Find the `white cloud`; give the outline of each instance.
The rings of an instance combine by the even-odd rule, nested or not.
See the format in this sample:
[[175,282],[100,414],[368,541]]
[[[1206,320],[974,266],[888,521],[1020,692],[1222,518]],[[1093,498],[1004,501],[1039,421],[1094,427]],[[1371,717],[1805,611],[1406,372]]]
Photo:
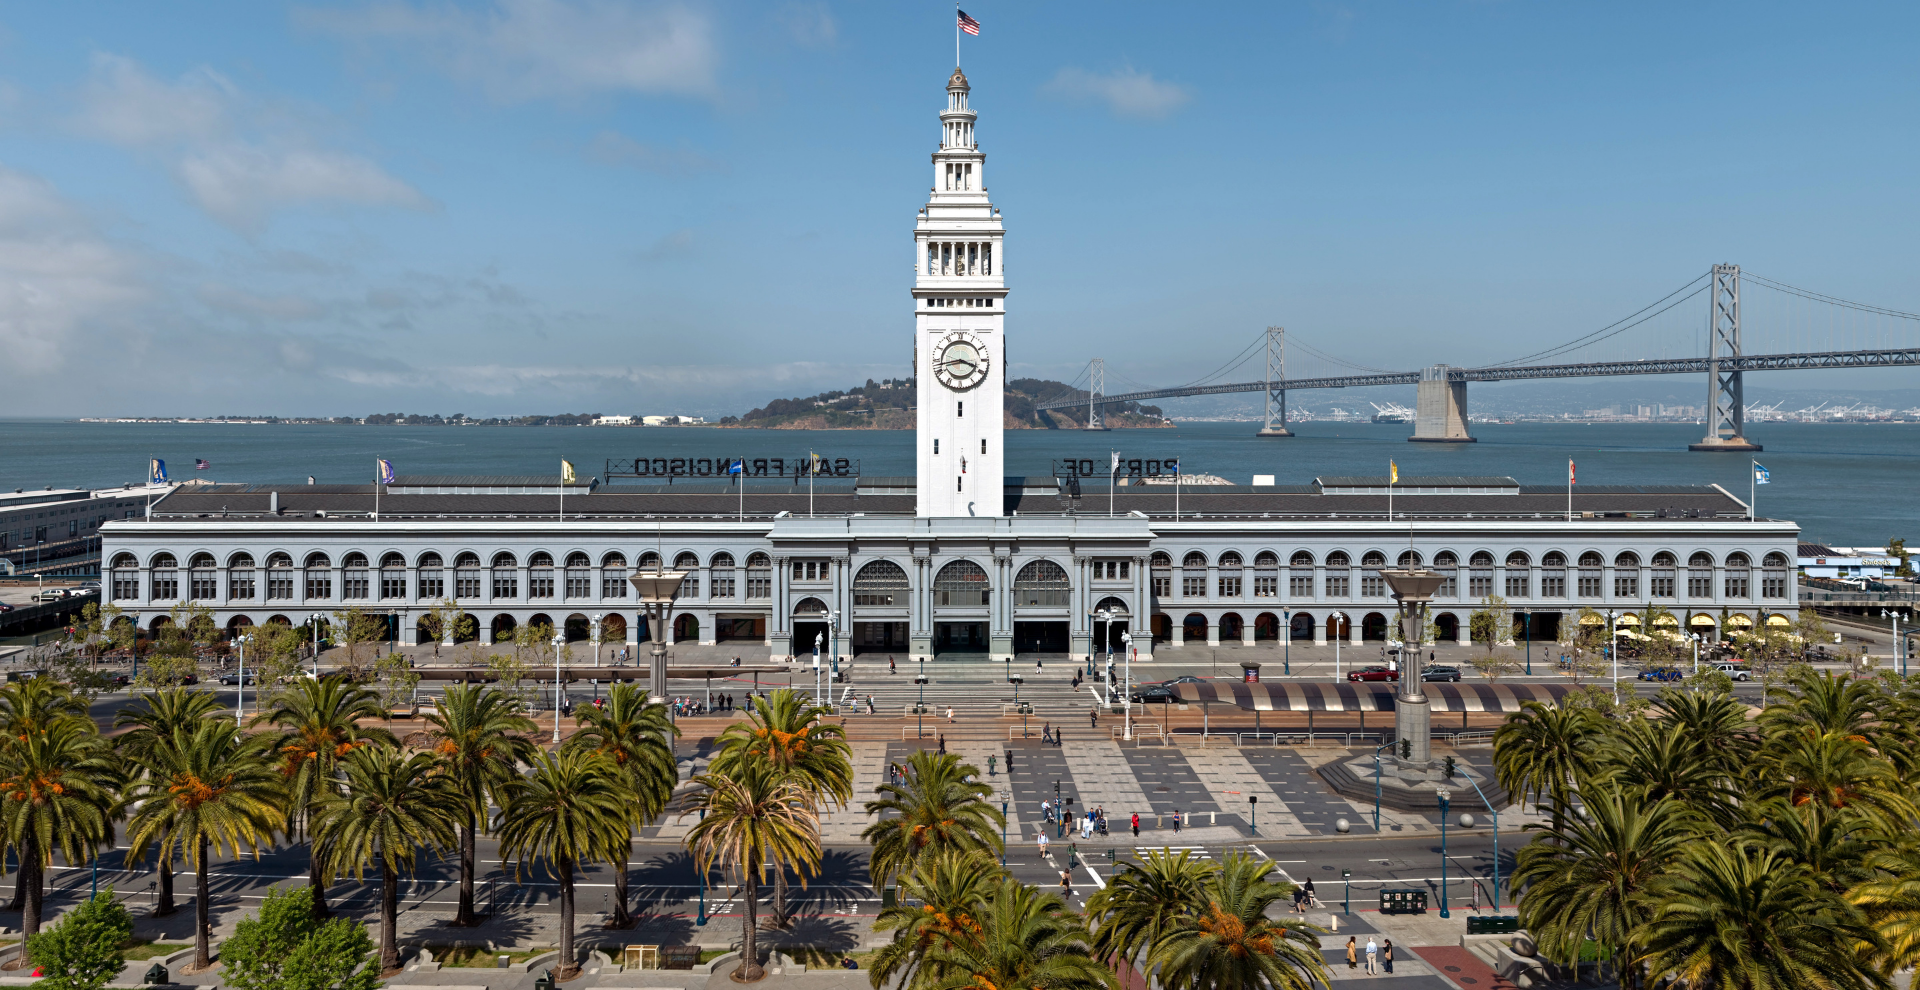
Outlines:
[[587,145],[586,154],[589,159],[604,165],[630,167],[643,171],[671,175],[686,175],[704,172],[718,172],[726,170],[723,163],[686,148],[672,149],[662,148],[636,141],[615,131],[603,130]]
[[1149,73],[1141,73],[1129,67],[1111,73],[1099,74],[1073,67],[1065,67],[1043,87],[1043,91],[1070,101],[1103,102],[1114,115],[1147,118],[1164,118],[1192,99],[1192,89],[1184,85],[1157,80]]
[[678,3],[621,4],[598,0],[497,0],[488,10],[473,12],[449,5],[424,6],[400,2],[379,3],[354,10],[304,9],[299,18],[311,27],[362,42],[395,42],[415,45],[451,76],[483,85],[495,98],[505,102],[616,92],[710,94],[717,59],[710,20],[702,13]]
[[219,74],[202,67],[171,83],[152,77],[130,58],[97,54],[73,124],[79,131],[120,145],[149,151],[168,158],[176,176],[200,207],[222,224],[249,233],[258,232],[277,209],[312,202],[423,209],[431,205],[424,195],[362,156],[317,147],[293,113],[250,99]]
[[110,341],[112,328],[147,294],[137,258],[100,237],[48,182],[0,167],[0,350],[15,381],[65,368],[86,377],[87,371],[71,367],[70,359],[84,354],[119,350]]
[[837,25],[829,9],[822,3],[788,3],[775,15],[778,21],[787,28],[795,41],[803,47],[816,48],[831,47],[837,40]]

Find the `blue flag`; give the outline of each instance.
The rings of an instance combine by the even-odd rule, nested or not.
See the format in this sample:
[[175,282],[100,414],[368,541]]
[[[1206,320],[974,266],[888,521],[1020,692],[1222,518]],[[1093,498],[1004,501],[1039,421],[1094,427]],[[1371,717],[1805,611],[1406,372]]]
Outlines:
[[163,484],[168,482],[167,470],[164,460],[155,458],[150,461],[150,473],[149,484]]
[[395,480],[395,474],[391,462],[385,459],[377,459],[377,483],[391,485]]
[[1753,463],[1755,484],[1766,484],[1770,483],[1770,473],[1764,466],[1760,465],[1756,462]]
[[744,459],[731,459],[728,464],[728,473],[731,475],[738,475],[743,473]]

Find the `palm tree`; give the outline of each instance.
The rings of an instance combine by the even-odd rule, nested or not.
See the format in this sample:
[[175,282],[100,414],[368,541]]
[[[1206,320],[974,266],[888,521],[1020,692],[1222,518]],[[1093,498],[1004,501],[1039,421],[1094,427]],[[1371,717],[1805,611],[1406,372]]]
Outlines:
[[1543,834],[1520,851],[1511,886],[1523,892],[1519,908],[1521,923],[1552,958],[1576,961],[1585,940],[1590,938],[1619,955],[1633,956],[1634,934],[1651,909],[1645,893],[1687,845],[1700,842],[1694,827],[1697,818],[1680,802],[1672,798],[1650,798],[1640,789],[1604,783],[1585,795],[1584,814],[1543,830]]
[[529,762],[538,748],[525,736],[538,728],[523,712],[520,702],[505,692],[484,685],[455,685],[448,688],[435,710],[424,716],[433,726],[432,749],[458,790],[460,882],[455,926],[470,927],[479,923],[475,909],[476,835],[484,821],[489,802],[505,805],[504,786],[518,777],[518,765]]
[[[380,742],[397,746],[392,734],[383,728],[359,726],[359,719],[382,719],[386,713],[375,693],[342,677],[313,678],[302,677],[275,695],[271,708],[254,719],[254,724],[268,723],[279,730],[275,745],[287,783],[286,830],[290,836],[324,799],[339,792],[339,762],[354,749]],[[314,899],[314,917],[324,919],[331,915],[324,896],[331,879],[324,855],[310,855],[309,885]]]
[[[128,766],[129,778],[151,774],[158,750],[172,744],[177,729],[186,729],[189,737],[194,729],[221,709],[220,701],[209,693],[178,686],[146,693],[143,707],[122,707],[115,715],[114,728],[131,728],[115,740]],[[157,864],[158,890],[153,913],[157,917],[175,913],[173,860],[171,855],[163,855]]]
[[587,864],[606,861],[614,844],[628,841],[633,796],[619,767],[610,758],[582,748],[535,754],[529,773],[507,785],[508,799],[495,827],[503,861],[514,861],[517,878],[530,860],[544,860],[548,873],[559,881],[561,908],[561,979],[570,979],[578,969],[574,955],[574,901],[576,869]]
[[873,926],[875,931],[893,931],[892,941],[877,952],[870,966],[870,982],[876,990],[885,986],[908,987],[917,984],[921,964],[928,955],[977,936],[981,928],[980,918],[988,900],[1006,873],[995,860],[983,854],[947,851],[923,857],[902,879],[900,895],[906,903],[882,909]]
[[1602,731],[1595,713],[1589,708],[1573,706],[1549,706],[1529,701],[1494,732],[1496,780],[1512,795],[1539,805],[1544,797],[1550,799],[1555,830],[1560,827],[1570,788],[1589,774],[1593,747]]
[[1762,752],[1767,795],[1782,798],[1794,806],[1817,805],[1834,810],[1845,810],[1870,817],[1890,833],[1895,833],[1920,814],[1908,788],[1888,761],[1875,755],[1861,736],[1834,731],[1822,732],[1812,726],[1785,730],[1770,739]]
[[[45,727],[62,718],[86,719],[87,711],[86,704],[65,685],[48,678],[36,678],[0,685],[0,729],[8,738],[16,738]],[[14,892],[6,910],[23,910],[26,893],[23,874],[17,878]]]
[[1001,990],[1014,987],[1056,990],[1108,990],[1116,985],[1112,973],[1093,958],[1087,932],[1079,916],[1067,909],[1059,895],[1027,886],[1010,877],[1001,876],[979,918],[979,933],[957,940],[929,954],[923,966],[928,976],[921,985],[936,990]]
[[460,795],[452,778],[440,772],[439,762],[430,754],[420,753],[407,758],[390,747],[367,747],[354,750],[342,764],[346,777],[345,794],[324,797],[311,821],[314,840],[330,859],[332,867],[353,870],[357,880],[363,878],[365,865],[377,861],[381,870],[381,971],[399,968],[397,933],[398,872],[414,870],[416,850],[426,845],[440,850],[454,845]]
[[1604,745],[1598,747],[1590,765],[1594,777],[1643,790],[1649,799],[1673,797],[1701,812],[1730,822],[1736,795],[1727,771],[1702,751],[1685,726],[1635,718],[1620,725]]
[[881,799],[864,803],[867,814],[880,818],[861,832],[861,838],[871,843],[870,872],[876,884],[882,884],[907,870],[924,851],[947,850],[999,854],[1003,848],[997,829],[1004,824],[1004,815],[985,800],[993,793],[990,786],[978,780],[978,768],[961,763],[959,756],[918,750],[908,758],[906,782],[877,787]]
[[286,779],[273,765],[272,740],[264,735],[245,735],[223,721],[210,721],[195,729],[177,728],[172,743],[157,748],[148,774],[129,794],[130,803],[138,804],[128,827],[129,859],[138,859],[150,845],[157,847],[163,860],[182,853],[197,875],[195,968],[203,969],[212,962],[207,927],[209,906],[208,854],[251,852],[257,859],[260,846],[271,841],[273,832],[285,822]]
[[[625,776],[636,800],[630,806],[630,824],[644,825],[662,815],[680,778],[673,741],[680,733],[664,703],[648,703],[646,694],[637,684],[613,684],[604,707],[587,706],[578,710],[582,729],[569,741],[569,745],[587,748],[610,758]],[[631,840],[617,843],[611,851],[614,870],[614,913],[608,926],[627,929],[635,923],[628,910],[628,866],[631,853]]]
[[1735,830],[1755,844],[1807,867],[1815,881],[1834,894],[1842,895],[1874,877],[1873,855],[1886,846],[1885,837],[1869,818],[1812,804],[1795,807],[1777,799],[1750,801],[1748,813],[1751,821]]
[[21,885],[26,889],[21,926],[23,939],[39,933],[42,917],[44,877],[56,849],[72,864],[92,856],[99,843],[111,841],[113,811],[121,773],[92,721],[62,717],[8,739],[0,754],[0,823],[7,844],[19,852]]
[[[815,704],[804,695],[791,689],[778,689],[765,698],[754,699],[748,710],[748,720],[731,723],[716,740],[720,749],[707,772],[730,775],[746,762],[759,762],[793,779],[815,798],[816,807],[844,806],[852,797],[851,752],[840,725],[823,721],[833,709]],[[786,923],[786,871],[798,864],[775,863],[774,916],[783,927]]]
[[1883,951],[1885,943],[1856,907],[1819,885],[1809,869],[1749,843],[1690,842],[1671,874],[1657,884],[1651,916],[1636,937],[1643,950],[1635,956],[1652,981],[1671,979],[1689,987],[1762,988],[1817,987],[1833,990],[1877,990],[1891,986],[1889,979],[1870,968],[1869,960]]
[[1161,985],[1172,990],[1199,990],[1216,987],[1309,989],[1316,984],[1331,985],[1319,948],[1320,929],[1310,925],[1291,925],[1265,917],[1267,909],[1291,889],[1267,880],[1273,868],[1267,861],[1234,851],[1207,884],[1200,912],[1180,917],[1157,942],[1151,955]]
[[1087,913],[1099,955],[1109,961],[1120,960],[1133,967],[1184,918],[1196,915],[1206,904],[1206,889],[1220,868],[1210,861],[1193,858],[1189,850],[1173,851],[1150,849],[1141,863],[1128,863],[1087,900]]
[[1770,703],[1761,714],[1761,726],[1772,734],[1794,729],[1811,728],[1818,733],[1833,733],[1867,738],[1875,731],[1879,708],[1889,700],[1878,682],[1832,671],[1814,671],[1808,669],[1794,675],[1788,688],[1770,688],[1766,691]]
[[684,839],[703,877],[717,861],[739,875],[745,908],[742,961],[733,978],[750,983],[765,975],[757,956],[758,884],[765,863],[796,864],[806,871],[816,865],[820,854],[817,807],[812,796],[795,780],[768,767],[749,762],[732,775],[701,774],[694,781],[704,789],[697,809],[704,814]]
[[1758,740],[1748,716],[1747,706],[1730,695],[1716,691],[1704,692],[1676,691],[1669,688],[1662,691],[1653,704],[1661,723],[1682,728],[1684,738],[1691,740],[1705,758],[1721,770],[1731,773],[1744,771],[1749,764]]
[[1870,853],[1867,862],[1875,874],[1848,893],[1848,899],[1862,910],[1883,940],[1877,964],[1882,973],[1895,973],[1920,964],[1920,843],[1907,836],[1897,846],[1882,848]]

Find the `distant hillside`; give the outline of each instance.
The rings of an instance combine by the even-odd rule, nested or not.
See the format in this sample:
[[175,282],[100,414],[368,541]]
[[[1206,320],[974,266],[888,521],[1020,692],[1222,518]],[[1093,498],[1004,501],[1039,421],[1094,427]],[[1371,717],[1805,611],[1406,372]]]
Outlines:
[[[869,378],[864,386],[801,398],[778,399],[740,416],[725,416],[717,424],[724,427],[782,429],[910,429],[914,427],[915,380],[891,379],[877,382]],[[1005,424],[1008,429],[1077,429],[1085,426],[1086,407],[1043,412],[1034,410],[1035,404],[1068,397],[1086,398],[1086,392],[1061,382],[1028,378],[1008,382],[1004,406]],[[1107,425],[1116,428],[1149,428],[1173,426],[1158,407],[1129,402],[1105,404],[1103,412]]]

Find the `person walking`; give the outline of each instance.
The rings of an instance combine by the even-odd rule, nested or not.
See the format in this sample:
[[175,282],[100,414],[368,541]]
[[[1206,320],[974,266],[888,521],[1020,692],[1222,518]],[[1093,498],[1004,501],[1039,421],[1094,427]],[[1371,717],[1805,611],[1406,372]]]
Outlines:
[[1061,732],[1056,731],[1054,735],[1054,744],[1058,747],[1063,746],[1063,737]]
[[1358,952],[1356,938],[1351,935],[1345,947],[1347,964],[1350,971],[1357,969],[1358,963]]
[[1042,741],[1046,744],[1051,744],[1052,740],[1052,732],[1050,722],[1044,722],[1043,727]]
[[989,776],[996,776],[996,768],[997,756],[989,755],[987,763],[988,761]]
[[1133,835],[1137,840],[1140,830],[1140,817],[1137,811],[1131,814],[1131,826]]
[[1072,898],[1073,894],[1071,875],[1069,871],[1062,870],[1060,874],[1060,884],[1062,888],[1064,897],[1069,900]]
[[1181,826],[1181,814],[1177,808],[1172,811],[1172,820],[1173,830],[1176,835],[1179,833]]
[[1384,973],[1390,975],[1394,972],[1393,967],[1393,944],[1390,938],[1384,940],[1381,955],[1382,964]]
[[1090,706],[1089,713],[1090,729],[1097,729],[1097,710],[1091,707]]
[[897,673],[897,667],[894,656],[889,655],[889,674]]
[[955,714],[952,706],[948,706],[946,714],[947,721],[952,725],[954,722]]
[[1370,975],[1378,975],[1378,958],[1379,946],[1371,935],[1365,947],[1366,963],[1366,972]]
[[1303,889],[1305,896],[1307,906],[1311,908],[1318,905],[1316,893],[1313,881],[1309,878],[1305,883]]
[[1043,799],[1041,807],[1043,822],[1051,822],[1051,805],[1050,801]]
[[1042,828],[1037,831],[1037,837],[1036,841],[1039,855],[1044,859],[1048,854],[1048,844],[1049,840],[1046,829]]

